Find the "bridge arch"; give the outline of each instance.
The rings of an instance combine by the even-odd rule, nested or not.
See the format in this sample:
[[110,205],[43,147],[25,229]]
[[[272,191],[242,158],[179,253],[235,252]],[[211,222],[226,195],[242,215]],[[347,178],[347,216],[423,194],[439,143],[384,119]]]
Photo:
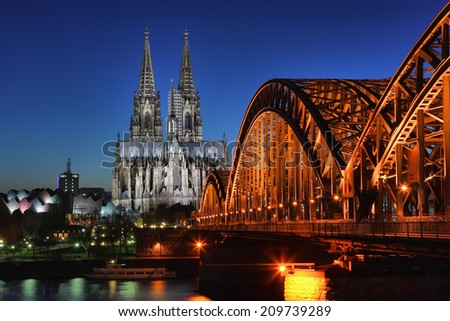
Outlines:
[[226,184],[229,171],[224,170],[220,171],[214,171],[209,173],[206,178],[206,182],[203,188],[202,195],[201,203],[198,212],[197,217],[202,219],[204,224],[209,224],[214,223],[225,222],[225,217],[224,204],[226,197],[226,190],[224,184]]
[[439,13],[411,50],[393,77],[373,110],[349,161],[349,171],[357,171],[361,177],[365,177],[365,183],[360,186],[357,199],[359,205],[358,216],[363,218],[370,216],[381,219],[409,216],[425,216],[447,213],[448,209],[445,204],[450,202],[450,180],[445,177],[449,169],[450,151],[450,136],[444,133],[449,132],[450,118],[446,118],[450,107],[450,97],[445,92],[449,89],[448,78],[450,69],[449,52],[449,33],[450,5],[448,5]]
[[234,221],[297,220],[301,219],[346,217],[350,214],[348,207],[343,209],[338,206],[336,200],[342,197],[340,189],[342,172],[347,166],[348,155],[358,140],[364,121],[382,93],[387,84],[385,80],[367,82],[352,80],[314,79],[275,79],[262,84],[250,102],[240,129],[227,189],[226,208]]
[[227,183],[221,209],[228,222],[235,223],[259,221],[334,219],[396,219],[411,216],[422,217],[450,212],[450,146],[450,42],[449,37],[450,3],[436,17],[408,54],[392,78],[375,80],[311,79],[274,79],[266,82],[257,90],[248,106],[240,129]]

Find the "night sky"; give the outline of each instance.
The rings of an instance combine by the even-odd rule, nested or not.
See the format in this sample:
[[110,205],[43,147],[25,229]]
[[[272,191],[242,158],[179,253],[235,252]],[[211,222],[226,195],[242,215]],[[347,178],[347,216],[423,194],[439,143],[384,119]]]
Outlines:
[[235,140],[248,103],[259,86],[270,78],[330,78],[377,79],[391,77],[414,44],[445,4],[447,0],[309,1],[296,0],[274,1],[157,1],[123,0],[93,1],[81,0],[71,1],[1,0],[0,6],[0,138],[2,143],[0,161],[0,193],[11,189],[56,188],[56,176],[64,171],[67,158],[72,158],[72,171],[80,174],[80,186],[111,188],[111,170],[100,167],[102,160],[112,160],[102,154],[102,144],[116,139],[118,132],[128,132],[133,106],[133,93],[137,88],[144,41],[144,30],[147,25],[150,31],[150,43],[156,86],[160,92],[163,124],[167,115],[167,99],[171,78],[177,85],[182,52],[184,27],[189,28],[189,40],[195,85],[200,92],[204,139],[221,139],[225,132],[229,142]]

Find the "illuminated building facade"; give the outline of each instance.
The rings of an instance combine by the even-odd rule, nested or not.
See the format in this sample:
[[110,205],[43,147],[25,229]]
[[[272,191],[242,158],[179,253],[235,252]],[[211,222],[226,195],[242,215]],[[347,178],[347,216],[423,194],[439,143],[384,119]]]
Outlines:
[[67,166],[65,172],[58,175],[58,179],[57,188],[58,188],[65,192],[71,192],[75,195],[77,195],[79,191],[79,174],[73,173],[71,171],[71,162],[70,157],[67,162]]
[[209,168],[226,165],[226,141],[203,141],[202,122],[200,114],[200,96],[194,85],[187,30],[184,31],[184,42],[178,87],[171,86],[168,102],[168,115],[166,119],[166,139],[163,140],[162,120],[160,102],[160,94],[156,90],[150,51],[149,32],[146,28],[143,56],[140,73],[138,88],[134,95],[134,103],[133,114],[130,124],[130,133],[128,139],[117,137],[115,165],[112,180],[112,201],[115,206],[119,205],[144,213],[154,213],[157,207],[168,207],[177,204],[191,208],[196,208],[199,204],[203,185]]

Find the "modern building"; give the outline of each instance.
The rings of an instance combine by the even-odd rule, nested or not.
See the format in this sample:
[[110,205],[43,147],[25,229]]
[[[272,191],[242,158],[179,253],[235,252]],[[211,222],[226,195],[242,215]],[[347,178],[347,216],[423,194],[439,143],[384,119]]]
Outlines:
[[66,169],[66,171],[58,175],[58,177],[57,188],[58,188],[65,192],[71,192],[75,195],[77,195],[79,191],[79,174],[73,173],[71,171],[71,159],[69,158],[67,162]]
[[184,41],[178,87],[171,85],[168,102],[168,114],[166,120],[166,139],[163,139],[163,131],[160,101],[160,93],[156,90],[150,49],[149,32],[146,28],[142,62],[140,72],[138,88],[134,95],[133,114],[131,118],[129,139],[117,137],[115,166],[112,179],[112,201],[114,205],[121,205],[147,215],[154,215],[158,208],[165,209],[176,204],[194,209],[198,207],[207,172],[212,169],[226,165],[226,139],[219,141],[203,141],[203,127],[200,112],[200,94],[195,90],[188,38],[188,30],[184,30]]

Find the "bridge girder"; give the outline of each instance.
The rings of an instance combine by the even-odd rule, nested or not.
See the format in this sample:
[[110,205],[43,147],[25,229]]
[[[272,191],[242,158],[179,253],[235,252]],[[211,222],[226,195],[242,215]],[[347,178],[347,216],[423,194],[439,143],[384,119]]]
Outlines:
[[[450,193],[450,184],[446,177],[444,168],[448,162],[450,155],[445,145],[449,143],[449,137],[444,141],[444,103],[442,93],[445,78],[449,73],[449,35],[450,7],[448,4],[437,16],[413,47],[390,81],[382,96],[373,110],[349,161],[349,169],[363,171],[370,167],[365,177],[368,183],[361,187],[360,209],[358,215],[362,218],[366,217],[365,209],[372,207],[375,214],[386,217],[392,215],[399,217],[412,214],[421,217],[429,214],[444,213],[448,210],[445,205],[450,199],[446,194]],[[378,195],[374,198],[371,193],[362,191],[375,191]],[[413,175],[412,171],[417,171],[417,175]],[[432,209],[429,203],[433,203]]]

